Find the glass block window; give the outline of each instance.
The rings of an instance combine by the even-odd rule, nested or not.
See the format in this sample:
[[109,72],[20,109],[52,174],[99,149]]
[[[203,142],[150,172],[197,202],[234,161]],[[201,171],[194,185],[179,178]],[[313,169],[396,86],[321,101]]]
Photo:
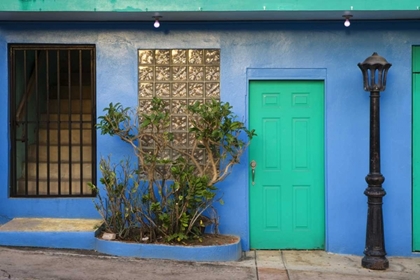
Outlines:
[[[185,112],[185,108],[187,104],[192,104],[197,101],[202,102],[212,99],[220,99],[220,50],[214,49],[162,49],[158,50],[138,50],[139,77],[139,106],[141,111],[147,111],[150,106],[152,97],[157,97],[163,99],[171,113],[171,123],[169,129],[174,135],[175,144],[180,147],[187,149],[190,142],[188,133],[189,121]],[[204,151],[196,150],[197,157],[204,162],[205,158]],[[177,155],[166,155],[172,158]]]

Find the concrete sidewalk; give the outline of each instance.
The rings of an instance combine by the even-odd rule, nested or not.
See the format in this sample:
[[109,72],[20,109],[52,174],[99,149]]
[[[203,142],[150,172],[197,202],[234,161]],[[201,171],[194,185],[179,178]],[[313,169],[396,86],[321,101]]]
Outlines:
[[210,263],[182,262],[172,261],[115,257],[103,255],[90,251],[13,248],[0,247],[0,279],[30,280],[37,279],[49,280],[56,279],[144,279],[162,280],[167,279],[198,280],[243,280],[272,280],[323,279],[327,280],[332,279],[346,280],[351,279],[365,280],[370,279],[408,279],[412,280],[420,279],[420,258],[389,258],[390,268],[385,271],[371,271],[360,267],[361,256],[354,256],[330,254],[321,251],[252,251],[245,254],[243,260],[238,262]]
[[420,258],[403,258],[389,257],[390,268],[385,271],[375,271],[366,269],[361,267],[361,256],[345,255],[330,254],[323,251],[258,251],[250,252],[251,256],[255,253],[257,273],[259,280],[289,280],[313,279],[320,280],[345,280],[356,279],[360,280],[391,279],[404,279],[411,280],[420,279]]

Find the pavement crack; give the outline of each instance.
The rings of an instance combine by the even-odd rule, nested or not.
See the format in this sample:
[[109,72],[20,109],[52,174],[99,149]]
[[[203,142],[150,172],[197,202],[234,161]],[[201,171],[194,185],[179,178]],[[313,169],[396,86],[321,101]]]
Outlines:
[[281,257],[283,264],[284,267],[286,271],[287,276],[289,280],[291,279],[290,276],[289,271],[286,264],[284,255],[282,250],[280,251],[281,253]]
[[1,269],[0,270],[2,273],[3,274],[2,277],[6,277],[7,279],[11,279],[11,275],[5,270]]
[[258,267],[257,259],[256,250],[252,251],[254,252],[255,267],[256,275],[256,279],[259,280]]

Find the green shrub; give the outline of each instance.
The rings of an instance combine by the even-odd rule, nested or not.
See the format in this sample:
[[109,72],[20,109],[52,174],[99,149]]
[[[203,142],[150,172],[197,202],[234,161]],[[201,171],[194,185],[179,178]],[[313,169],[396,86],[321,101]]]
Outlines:
[[[218,197],[216,184],[226,178],[231,172],[233,166],[239,162],[240,157],[255,134],[253,130],[247,130],[243,123],[236,120],[230,105],[216,100],[203,104],[198,102],[185,108],[190,122],[189,134],[193,137],[187,148],[175,143],[174,134],[169,131],[170,115],[163,99],[153,98],[149,112],[143,112],[124,107],[120,104],[110,104],[104,110],[105,114],[99,117],[100,121],[97,126],[101,133],[117,137],[132,146],[137,162],[134,167],[130,160],[126,159],[115,165],[111,165],[111,159],[101,159],[100,166],[102,176],[100,182],[104,189],[105,197],[101,197],[101,193],[97,186],[89,184],[98,194],[98,199],[95,205],[105,221],[105,230],[117,234],[119,239],[133,239],[140,241],[156,242],[160,240],[168,242],[180,242],[193,238],[200,238],[206,225],[212,224],[217,232],[218,217],[213,205],[216,201],[223,203],[222,198]],[[205,150],[206,162],[200,162],[196,154]],[[166,156],[169,150],[173,156]]]

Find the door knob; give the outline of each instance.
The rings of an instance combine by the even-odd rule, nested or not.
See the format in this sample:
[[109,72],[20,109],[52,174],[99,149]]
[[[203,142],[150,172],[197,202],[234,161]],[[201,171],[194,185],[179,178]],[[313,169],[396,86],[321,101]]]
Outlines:
[[255,185],[255,169],[257,165],[256,161],[254,160],[253,159],[250,163],[250,166],[252,170],[252,185]]

